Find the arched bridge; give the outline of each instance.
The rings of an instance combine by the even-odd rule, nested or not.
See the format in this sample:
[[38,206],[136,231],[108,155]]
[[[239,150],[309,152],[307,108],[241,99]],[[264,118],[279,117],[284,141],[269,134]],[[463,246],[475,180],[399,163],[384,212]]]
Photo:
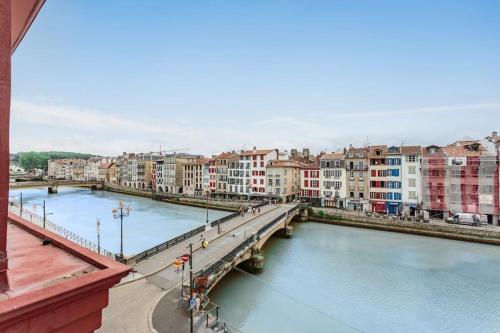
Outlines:
[[[257,270],[262,268],[263,260],[260,250],[271,236],[277,233],[284,236],[290,237],[292,233],[291,223],[308,212],[301,204],[260,204],[253,215],[250,209],[243,217],[238,213],[232,214],[222,223],[212,222],[210,230],[206,231],[204,227],[194,230],[135,256],[124,259],[128,264],[135,264],[134,268],[139,273],[146,276],[149,281],[166,290],[176,287],[180,288],[181,276],[174,268],[173,263],[176,259],[189,252],[188,248],[189,244],[193,243],[193,270],[195,279],[206,278],[207,283],[203,288],[207,292],[234,266],[247,261],[249,265]],[[201,248],[201,236],[210,243],[206,249]],[[189,284],[189,279],[185,278],[185,284]]]

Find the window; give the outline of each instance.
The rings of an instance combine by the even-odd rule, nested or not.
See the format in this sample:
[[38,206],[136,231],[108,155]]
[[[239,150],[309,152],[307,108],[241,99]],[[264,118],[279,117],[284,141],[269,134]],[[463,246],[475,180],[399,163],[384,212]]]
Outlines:
[[308,187],[309,185],[308,186],[309,181],[308,180],[304,180],[304,187]]
[[264,161],[261,161],[260,163],[260,167],[264,167]]
[[407,156],[407,162],[416,162],[416,156],[414,155],[411,155]]
[[416,200],[416,192],[414,191],[409,191],[408,194],[408,198],[412,200]]
[[408,181],[408,186],[411,187],[416,187],[416,179],[414,178],[409,178]]
[[371,170],[371,177],[376,177],[377,175],[377,171],[375,170]]
[[349,176],[350,178],[354,178],[354,172],[350,171],[352,172],[349,172]]
[[354,192],[350,192],[350,198],[354,198]]
[[[306,170],[304,172],[304,177],[307,178],[309,177],[309,172],[310,171]],[[312,175],[312,172],[311,173]]]
[[273,184],[273,180],[271,179],[268,180],[268,185],[272,186]]
[[260,184],[263,185],[264,183],[264,179],[260,179]]
[[257,167],[257,163],[255,160],[253,163],[253,167],[256,168]]
[[412,174],[412,175],[416,174],[416,166],[408,166],[408,174]]

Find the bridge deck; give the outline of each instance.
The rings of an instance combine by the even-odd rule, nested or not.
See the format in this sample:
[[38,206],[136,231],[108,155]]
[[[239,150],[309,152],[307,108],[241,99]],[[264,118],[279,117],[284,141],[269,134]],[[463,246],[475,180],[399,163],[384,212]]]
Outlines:
[[[135,266],[136,271],[144,275],[154,272],[171,263],[181,255],[189,252],[188,247],[189,243],[193,243],[193,272],[196,272],[207,267],[223,257],[240,244],[248,237],[255,232],[281,214],[287,211],[294,206],[284,205],[269,205],[261,208],[260,215],[245,214],[245,218],[237,217],[221,225],[222,230],[221,235],[217,235],[217,228],[215,227],[208,231],[203,233],[204,238],[209,242],[209,247],[201,250],[200,235],[194,236],[140,263]],[[174,267],[171,266],[148,278],[149,281],[164,289],[169,289],[179,284],[181,280],[181,275],[175,272]],[[185,279],[188,271],[185,271]]]
[[[247,213],[243,219],[239,216],[228,221],[221,225],[221,235],[217,235],[217,228],[215,227],[203,234],[209,245],[207,249],[201,249],[200,235],[194,236],[135,265],[135,270],[142,275],[152,274],[144,280],[140,280],[124,286],[112,289],[111,297],[112,301],[104,312],[103,326],[100,332],[136,332],[151,324],[158,332],[179,333],[189,332],[188,314],[186,310],[186,305],[178,302],[180,294],[181,275],[175,272],[172,264],[177,257],[189,252],[188,246],[191,241],[193,245],[193,273],[209,266],[237,247],[245,240],[245,236],[249,236],[295,205],[269,205],[261,207],[260,215],[254,215]],[[199,315],[194,319],[196,332],[204,332],[204,318]],[[187,264],[184,275],[185,285],[189,280],[189,268]],[[149,311],[150,321],[147,325],[144,321],[148,321],[142,313]],[[164,269],[166,265],[171,265]]]

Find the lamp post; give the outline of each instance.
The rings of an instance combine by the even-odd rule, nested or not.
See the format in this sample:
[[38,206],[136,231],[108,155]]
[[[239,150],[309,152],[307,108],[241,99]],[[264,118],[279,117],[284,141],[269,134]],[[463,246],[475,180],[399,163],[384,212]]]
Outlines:
[[98,248],[98,252],[100,255],[100,219],[97,219],[96,222],[97,241]]
[[124,202],[120,202],[118,207],[113,209],[112,212],[114,218],[116,219],[120,219],[120,256],[123,260],[123,218],[129,216],[131,210],[129,206],[125,206]]
[[46,201],[44,200],[43,199],[42,204],[33,204],[33,208],[36,209],[36,206],[41,206],[43,211],[43,223],[42,221],[43,225],[44,230],[46,227],[47,216],[54,214],[55,213],[47,213],[46,210]]

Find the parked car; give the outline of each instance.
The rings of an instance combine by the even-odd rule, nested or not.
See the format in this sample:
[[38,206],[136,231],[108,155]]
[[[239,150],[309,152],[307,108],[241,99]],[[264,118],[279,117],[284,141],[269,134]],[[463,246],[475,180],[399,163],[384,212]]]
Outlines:
[[467,224],[477,226],[479,226],[483,224],[487,224],[487,217],[488,216],[479,214],[473,213],[457,213],[452,216],[445,219],[447,223],[462,224]]

